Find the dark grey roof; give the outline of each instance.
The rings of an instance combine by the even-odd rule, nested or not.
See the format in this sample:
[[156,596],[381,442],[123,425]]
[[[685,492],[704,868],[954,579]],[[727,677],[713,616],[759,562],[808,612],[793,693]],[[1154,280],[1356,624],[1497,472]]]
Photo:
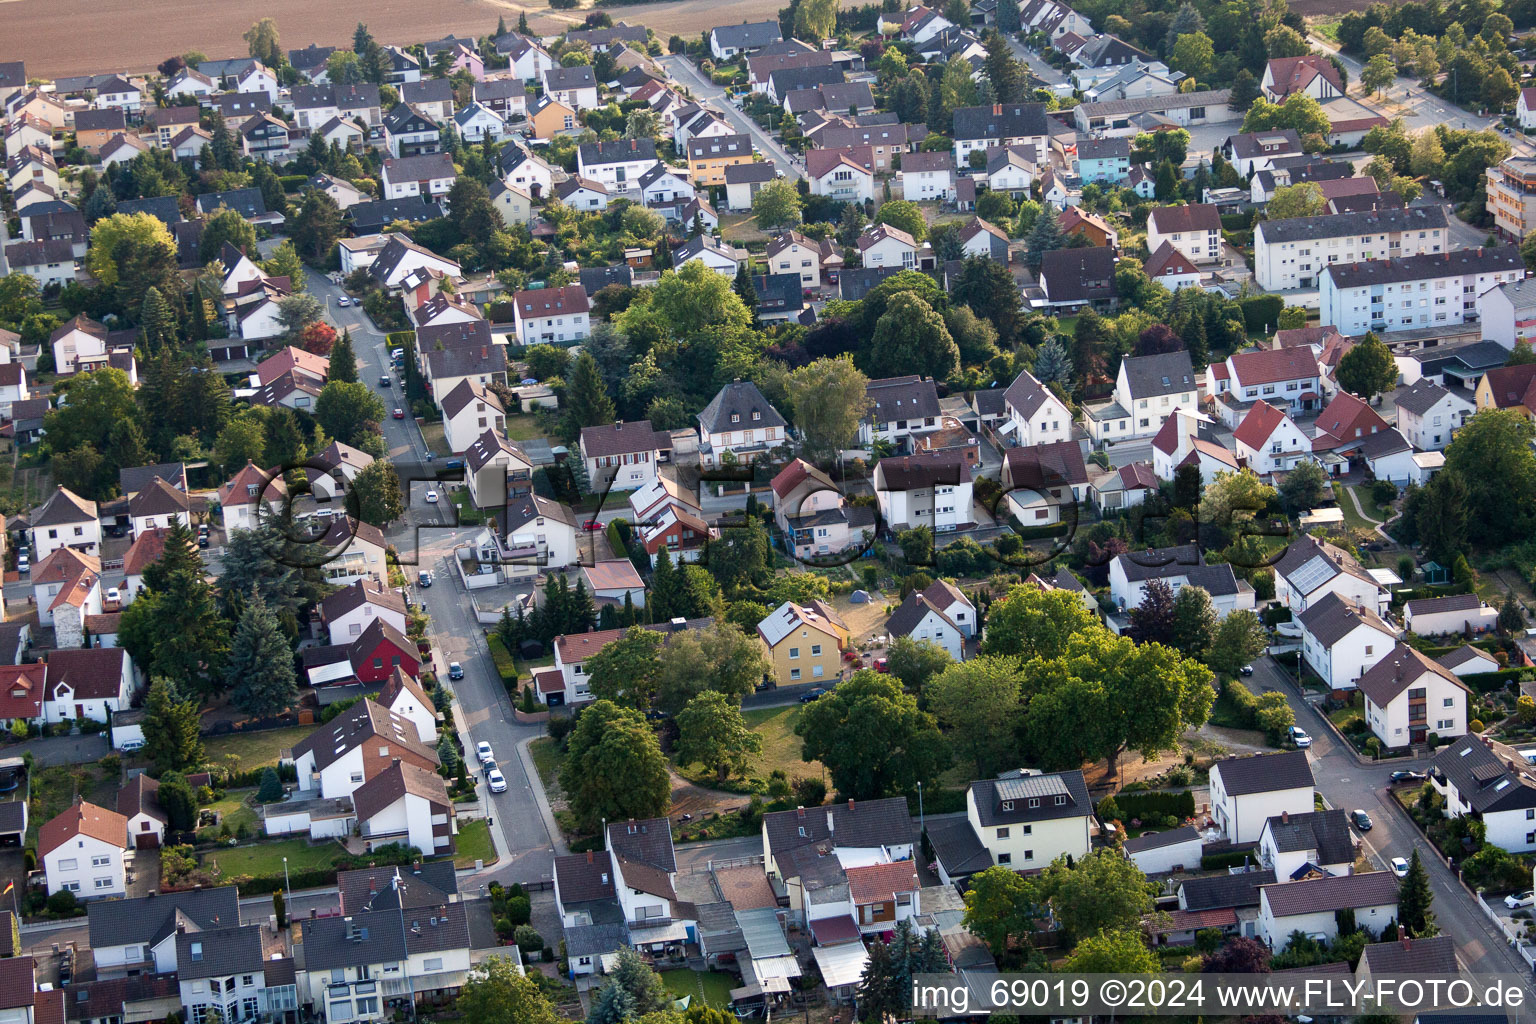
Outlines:
[[1345,810],[1340,809],[1328,810],[1268,818],[1265,826],[1270,833],[1276,850],[1282,853],[1315,852],[1315,860],[1321,864],[1351,863],[1354,858],[1354,847]]
[[1048,135],[1045,103],[1016,103],[957,108],[953,113],[953,138],[960,140],[1017,138]]
[[580,144],[579,157],[582,166],[592,166],[656,159],[655,144],[652,139],[618,139]]
[[1271,868],[1243,873],[1219,875],[1188,880],[1181,885],[1184,906],[1190,910],[1254,907],[1258,906],[1260,900],[1259,891],[1261,886],[1274,883],[1277,877]]
[[587,88],[595,88],[596,81],[592,66],[586,65],[577,65],[570,67],[557,67],[547,70],[544,74],[546,89],[551,91]]
[[178,972],[183,979],[212,977],[254,972],[261,969],[263,960],[262,926],[252,925],[180,933],[176,939]]
[[429,116],[410,104],[402,102],[385,114],[382,122],[386,132],[393,135],[414,134],[430,134],[438,129],[437,123]]
[[727,184],[766,182],[774,179],[777,174],[775,165],[767,161],[755,161],[747,163],[730,165],[725,168],[725,178]]
[[1190,585],[1200,586],[1213,596],[1233,594],[1239,590],[1233,568],[1228,564],[1207,565],[1196,544],[1182,546],[1125,553],[1115,557],[1128,581],[1134,583],[1154,579],[1185,577]]
[[769,87],[781,98],[791,92],[818,88],[822,86],[844,82],[843,72],[834,65],[816,66],[785,68],[774,71],[769,77]]
[[119,470],[120,486],[124,494],[131,494],[142,490],[158,477],[181,489],[186,487],[186,469],[184,463],[177,462],[124,468]]
[[1371,609],[1342,598],[1335,592],[1330,592],[1301,613],[1298,620],[1304,629],[1326,648],[1331,646],[1362,624],[1371,626],[1386,634],[1394,636],[1397,632]]
[[384,160],[384,171],[393,182],[422,181],[439,178],[455,178],[456,173],[452,160],[446,152],[388,159]]
[[304,50],[292,50],[288,51],[289,62],[294,68],[303,70],[316,69],[324,66],[331,55],[337,48],[333,46],[322,46],[311,43]]
[[927,826],[926,833],[936,858],[943,866],[947,874],[953,877],[968,875],[984,870],[993,865],[992,857],[967,820],[960,818],[932,822]]
[[1485,274],[1513,270],[1524,270],[1524,264],[1517,245],[1465,248],[1451,251],[1327,266],[1325,270],[1338,288],[1355,288],[1471,274]]
[[797,312],[804,308],[804,294],[800,277],[796,272],[787,274],[753,275],[752,281],[758,300],[756,309],[760,315],[772,313]]
[[1125,841],[1122,848],[1128,854],[1164,848],[1191,841],[1200,841],[1200,831],[1192,824],[1175,829],[1142,835]]
[[102,109],[88,109],[78,111],[75,116],[75,131],[84,131],[124,129],[126,124],[124,112],[119,108],[113,107]]
[[843,301],[859,301],[886,278],[898,273],[903,272],[904,268],[896,266],[870,268],[858,267],[842,269],[839,274],[839,295]]
[[400,88],[400,95],[403,103],[410,104],[453,102],[453,85],[446,79],[424,79],[413,83],[403,83]]
[[761,22],[719,26],[713,29],[712,35],[722,48],[749,49],[757,49],[772,43],[779,42],[782,38],[779,21],[773,20]]
[[1132,395],[1138,399],[1187,392],[1195,388],[1194,373],[1189,353],[1183,350],[1174,352],[1124,358],[1122,363]]
[[1115,250],[1107,245],[1051,250],[1043,254],[1039,278],[1048,298],[1053,302],[1088,301],[1107,296],[1112,290],[1112,280],[1116,258]]
[[1395,404],[1400,409],[1405,409],[1416,415],[1423,416],[1436,404],[1450,395],[1449,391],[1427,379],[1422,378],[1395,397]]
[[1315,782],[1305,751],[1298,750],[1272,754],[1230,758],[1217,762],[1211,769],[1220,772],[1224,790],[1231,797],[1315,786]]
[[1256,230],[1262,232],[1267,243],[1305,241],[1369,233],[1374,234],[1409,230],[1448,229],[1449,223],[1444,207],[1437,205],[1426,205],[1343,214],[1335,214],[1260,222]]
[[1376,459],[1401,452],[1412,450],[1412,446],[1397,429],[1393,428],[1369,435],[1351,449],[1353,453],[1367,460]]
[[1115,36],[1106,34],[1090,37],[1073,56],[1074,60],[1088,67],[1105,67],[1129,63],[1134,60],[1149,63],[1153,60],[1151,55]]
[[1480,815],[1495,811],[1536,808],[1536,782],[1522,769],[1503,760],[1477,735],[1464,735],[1437,754],[1432,761],[1431,770],[1445,778],[1457,791],[1463,801]]
[[1102,138],[1080,138],[1077,143],[1077,154],[1079,162],[1086,160],[1097,160],[1121,158],[1129,158],[1131,150],[1131,138],[1124,136]]
[[303,924],[303,943],[306,954],[306,968],[311,971],[402,960],[405,953],[420,954],[470,948],[465,904],[454,903],[434,908],[420,908],[405,913],[408,947],[402,935],[399,911],[386,911],[308,920]]
[[1236,158],[1250,159],[1264,156],[1268,151],[1261,142],[1271,145],[1278,141],[1284,145],[1286,154],[1299,154],[1303,148],[1297,130],[1287,128],[1267,131],[1236,134],[1228,137],[1222,146]]
[[[745,430],[787,426],[787,422],[768,402],[753,382],[736,380],[722,388],[696,418],[707,433]],[[732,415],[739,417],[733,422]]]
[[1039,490],[1058,487],[1064,484],[1085,484],[1089,479],[1079,443],[1073,439],[1008,449],[1005,457],[1008,478],[1014,488],[1023,487]]
[[611,285],[631,286],[633,278],[633,271],[626,263],[607,267],[580,268],[579,275],[580,283],[589,295],[595,295],[601,288]]
[[940,407],[935,384],[932,379],[914,375],[870,380],[866,387],[866,397],[869,403],[869,416],[877,423],[905,419],[935,417],[940,415]]
[[903,601],[887,620],[886,625],[888,632],[893,636],[909,636],[930,612],[934,613],[943,621],[958,629],[955,623],[938,607],[924,596],[922,592],[914,590]]
[[831,832],[825,808],[815,807],[765,813],[763,817],[763,824],[767,837],[769,849],[777,853],[810,843],[820,842],[830,838]]
[[1094,810],[1082,772],[1075,769],[1062,772],[973,782],[970,787],[977,809],[979,822],[985,827],[1092,815]]
[[179,916],[183,924],[202,929],[210,929],[239,924],[238,892],[233,885],[214,888],[156,895],[135,899],[91,902],[87,907],[90,942],[96,948],[134,944],[154,944],[173,932]]
[[628,930],[623,923],[615,924],[593,924],[568,927],[563,930],[567,956],[572,957],[586,956],[593,957],[616,952],[629,942]]
[[607,844],[615,854],[626,860],[639,862],[666,872],[676,872],[676,863],[669,822],[664,818],[609,823],[607,827]]
[[424,196],[416,196],[393,200],[381,200],[355,204],[345,211],[355,228],[366,233],[399,220],[415,223],[438,219],[444,215],[441,204]]
[[1300,915],[1379,906],[1397,906],[1399,883],[1395,875],[1388,871],[1375,871],[1351,875],[1329,876],[1307,880],[1268,885],[1262,891],[1274,917],[1280,918]]
[[[396,872],[396,867],[382,867],[338,872],[338,883],[343,912],[348,913],[399,909],[400,901],[392,881]],[[407,911],[426,906],[437,906],[450,901],[459,891],[451,861],[429,861],[399,869],[405,895],[404,900]]]
[[149,213],[162,221],[168,226],[176,224],[183,219],[176,198],[172,196],[158,196],[148,198],[118,201],[116,208],[116,213],[135,213],[142,212]]
[[260,188],[245,188],[221,192],[202,194],[196,198],[197,209],[204,214],[212,214],[221,207],[228,207],[248,219],[268,213]]
[[[1397,941],[1370,944],[1364,948],[1359,970],[1364,971],[1367,967],[1372,975],[1397,975],[1414,976],[1459,974],[1460,970],[1454,940],[1450,935],[1442,934],[1427,938],[1404,938]],[[1442,1024],[1442,1018],[1419,1016],[1420,1022]]]
[[614,875],[610,854],[605,850],[556,857],[554,863],[554,875],[558,886],[560,901],[565,906],[599,900],[610,900],[615,898]]

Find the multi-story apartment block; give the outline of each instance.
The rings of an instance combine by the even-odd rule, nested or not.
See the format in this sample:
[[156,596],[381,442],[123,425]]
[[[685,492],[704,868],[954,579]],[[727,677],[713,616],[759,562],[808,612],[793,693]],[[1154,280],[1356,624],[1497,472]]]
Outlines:
[[1450,247],[1449,222],[1444,206],[1427,205],[1402,208],[1384,208],[1341,215],[1332,215],[1259,222],[1254,235],[1255,282],[1263,289],[1277,291],[1315,287],[1322,270],[1329,265],[1443,252]]
[[1496,166],[1487,168],[1485,175],[1486,209],[1493,216],[1495,229],[1500,235],[1511,240],[1519,241],[1536,228],[1536,159],[1525,157],[1511,157]]
[[1492,288],[1525,278],[1525,267],[1517,245],[1505,245],[1323,267],[1319,282],[1320,321],[1346,335],[1359,336],[1369,331],[1387,332],[1453,325],[1479,319],[1479,298]]

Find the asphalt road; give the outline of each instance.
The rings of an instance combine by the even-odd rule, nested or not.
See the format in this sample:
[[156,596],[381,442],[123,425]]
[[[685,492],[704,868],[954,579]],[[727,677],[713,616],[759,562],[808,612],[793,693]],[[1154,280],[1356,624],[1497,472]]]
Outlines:
[[751,136],[761,154],[789,179],[805,178],[804,171],[773,138],[740,110],[728,102],[724,89],[707,80],[690,61],[682,57],[674,56],[661,59],[674,80],[684,84],[693,94],[696,100],[710,102],[725,114],[728,120],[742,132]]
[[1254,690],[1278,690],[1285,694],[1295,713],[1297,723],[1314,738],[1309,754],[1317,789],[1332,807],[1346,810],[1365,809],[1375,826],[1363,835],[1364,849],[1383,870],[1393,857],[1409,858],[1416,848],[1427,871],[1434,894],[1433,910],[1441,932],[1454,936],[1466,967],[1474,973],[1509,973],[1526,979],[1531,996],[1536,996],[1536,986],[1530,986],[1531,971],[1486,918],[1390,794],[1389,774],[1405,766],[1424,771],[1428,762],[1395,760],[1379,764],[1363,764],[1338,740],[1317,709],[1299,697],[1298,691],[1272,659],[1265,657],[1255,663],[1255,675],[1246,681]]

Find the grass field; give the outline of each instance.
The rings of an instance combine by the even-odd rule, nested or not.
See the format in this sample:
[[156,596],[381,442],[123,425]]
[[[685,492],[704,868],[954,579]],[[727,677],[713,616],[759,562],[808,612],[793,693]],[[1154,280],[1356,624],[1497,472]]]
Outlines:
[[729,991],[736,986],[735,978],[728,974],[713,972],[698,972],[686,969],[679,969],[659,972],[665,986],[675,997],[693,996],[693,1006],[701,999],[709,1006],[723,1010],[730,1002]]
[[745,711],[742,718],[763,740],[763,749],[751,774],[764,779],[775,769],[783,769],[791,780],[803,777],[820,777],[824,769],[819,762],[806,762],[801,759],[802,740],[793,731],[802,709],[799,705]]
[[331,867],[346,851],[337,843],[311,845],[306,839],[292,839],[238,848],[212,851],[203,855],[204,866],[210,868],[216,863],[224,877],[247,875],[253,876],[280,877],[284,869],[283,857],[287,858],[289,872],[308,869]]
[[506,417],[506,436],[512,440],[527,440],[542,437],[544,433],[533,415],[519,415]]
[[1343,513],[1345,524],[1350,530],[1357,530],[1372,531],[1375,525],[1361,516],[1346,491],[1346,485],[1334,482],[1332,485],[1338,506]]
[[458,868],[473,868],[477,859],[482,860],[486,866],[495,863],[497,856],[486,819],[478,819],[461,826],[457,838],[457,853],[454,864]]
[[555,740],[548,737],[543,737],[532,742],[529,746],[529,751],[547,794],[552,801],[559,792],[558,776],[561,759],[560,751]]
[[246,798],[254,796],[256,790],[250,789],[230,791],[224,799],[216,801],[205,809],[211,810],[221,815],[221,824],[198,829],[198,839],[215,839],[223,830],[223,826],[227,824],[232,834],[238,834],[241,827],[251,828],[257,825],[257,814],[255,808],[246,804]]
[[222,762],[229,754],[239,757],[239,768],[244,770],[277,764],[282,750],[291,748],[314,731],[314,726],[295,726],[281,729],[228,734],[204,738],[204,747],[207,760],[211,762]]

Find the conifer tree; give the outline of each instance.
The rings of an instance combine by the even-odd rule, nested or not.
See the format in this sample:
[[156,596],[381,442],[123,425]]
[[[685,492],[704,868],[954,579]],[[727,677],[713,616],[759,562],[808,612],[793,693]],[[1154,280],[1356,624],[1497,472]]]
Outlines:
[[298,698],[292,651],[276,616],[257,592],[253,591],[241,613],[232,642],[226,678],[236,706],[252,716],[265,716],[279,713],[292,707]]

